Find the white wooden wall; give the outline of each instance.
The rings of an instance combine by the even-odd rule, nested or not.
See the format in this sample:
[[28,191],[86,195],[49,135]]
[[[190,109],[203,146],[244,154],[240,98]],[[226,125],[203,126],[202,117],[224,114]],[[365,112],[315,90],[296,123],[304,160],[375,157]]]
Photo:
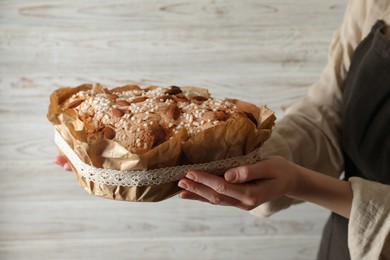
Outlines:
[[256,218],[238,209],[215,206],[173,198],[164,202],[151,204],[118,202],[90,196],[79,187],[72,173],[65,172],[51,161],[56,152],[52,138],[53,131],[45,117],[49,94],[59,86],[72,86],[87,82],[99,82],[111,87],[127,83],[169,85],[194,85],[208,88],[217,97],[237,97],[259,105],[268,104],[281,119],[283,108],[304,96],[308,86],[317,80],[326,61],[327,49],[333,33],[342,20],[346,1],[330,0],[230,0],[198,1],[130,0],[97,1],[89,0],[67,1],[44,0],[40,1],[16,0],[0,0],[0,259],[293,259],[314,259],[327,211],[309,204],[294,207],[269,218]]

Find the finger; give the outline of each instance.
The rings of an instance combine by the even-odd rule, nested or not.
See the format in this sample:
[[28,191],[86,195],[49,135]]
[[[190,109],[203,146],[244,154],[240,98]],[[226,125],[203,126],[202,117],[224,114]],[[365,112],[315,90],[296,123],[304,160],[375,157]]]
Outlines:
[[199,195],[186,190],[184,190],[179,193],[179,197],[183,199],[193,200],[202,201],[200,202],[205,202],[209,203],[209,201],[201,196]]
[[[209,173],[204,172],[200,171],[192,171],[187,173],[186,177],[200,184],[203,184],[204,187],[201,188],[197,186],[193,187],[200,190],[194,191],[209,200],[217,200],[223,198],[223,196],[218,197],[216,194],[224,195],[224,196],[228,197],[236,202],[228,201],[238,207],[237,201],[250,206],[258,205],[260,203],[264,200],[264,195],[263,193],[267,191],[262,189],[263,185],[261,181],[255,181],[247,183],[238,183],[240,184],[229,183],[222,178]],[[188,189],[193,192],[194,190]],[[207,187],[208,189],[203,188]]]
[[72,169],[69,163],[70,162],[65,162],[63,166],[63,168],[67,171],[72,171]]
[[225,180],[230,183],[244,183],[256,180],[268,179],[267,172],[264,168],[264,163],[265,162],[261,161],[257,163],[252,165],[241,166],[227,170],[224,175]]
[[207,172],[199,171],[191,171],[186,174],[186,178],[202,184],[210,188],[217,193],[229,196],[229,188],[231,185],[222,178],[213,174]]
[[[182,199],[194,200],[208,203],[213,204],[208,200],[199,195],[186,190],[184,190],[179,193],[179,197]],[[254,208],[254,207],[249,206],[242,203],[238,201],[234,201],[234,205],[232,204],[225,203],[224,205],[220,204],[218,205],[225,206],[233,206],[239,208],[243,210],[250,210]]]
[[218,176],[206,172],[200,171],[191,171],[185,176],[189,179],[204,185],[210,188],[217,193],[225,195],[236,198],[237,197],[236,193],[242,193],[243,185],[242,185],[239,189],[237,185],[231,184],[226,181],[222,178]]
[[232,206],[239,207],[241,202],[235,199],[217,192],[211,188],[207,186],[200,183],[198,183],[189,179],[183,179],[179,181],[179,187],[181,187],[189,192],[193,193],[193,195],[192,195],[185,193],[182,195],[203,201],[205,200],[210,203],[219,205],[228,206]]
[[195,182],[189,179],[183,179],[179,181],[178,186],[199,196],[214,204],[219,204],[221,201],[219,194],[209,187],[205,185]]
[[53,160],[53,162],[59,165],[63,166],[67,161],[66,157],[58,155],[59,156],[56,156]]
[[[233,205],[240,208],[239,202],[245,205],[252,205],[257,203],[257,194],[255,193],[262,192],[255,188],[253,183],[236,184],[232,184],[227,182],[222,178],[218,176],[205,172],[201,171],[191,171],[185,176],[188,178],[200,184],[202,184],[209,189],[202,188],[199,192],[206,192],[203,194],[199,194],[198,192],[194,192],[210,200],[212,204],[213,203],[226,197],[230,199],[224,199],[228,201],[229,205]],[[196,185],[194,188],[198,188]]]

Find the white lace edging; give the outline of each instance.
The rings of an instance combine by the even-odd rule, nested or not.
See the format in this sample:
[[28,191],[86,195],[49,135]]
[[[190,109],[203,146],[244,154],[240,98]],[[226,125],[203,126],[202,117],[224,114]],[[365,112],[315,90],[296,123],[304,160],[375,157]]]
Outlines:
[[210,172],[216,174],[221,174],[228,169],[242,165],[254,164],[262,158],[256,150],[247,155],[234,157],[222,160],[207,163],[178,166],[151,170],[121,171],[111,169],[97,168],[89,165],[83,162],[58,132],[59,131],[55,131],[55,142],[58,147],[64,154],[76,169],[78,174],[85,178],[87,180],[96,183],[117,186],[133,187],[134,186],[144,186],[157,185],[179,180],[185,177],[187,172],[195,169]]

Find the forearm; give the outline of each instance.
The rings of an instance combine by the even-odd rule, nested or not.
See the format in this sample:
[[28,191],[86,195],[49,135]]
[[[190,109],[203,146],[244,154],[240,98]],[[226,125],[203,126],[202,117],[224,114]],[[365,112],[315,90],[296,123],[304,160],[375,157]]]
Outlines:
[[298,166],[297,165],[296,177],[297,175],[296,182],[287,196],[297,199],[307,201],[326,208],[344,217],[349,218],[351,209],[353,195],[351,186],[349,182],[335,178]]

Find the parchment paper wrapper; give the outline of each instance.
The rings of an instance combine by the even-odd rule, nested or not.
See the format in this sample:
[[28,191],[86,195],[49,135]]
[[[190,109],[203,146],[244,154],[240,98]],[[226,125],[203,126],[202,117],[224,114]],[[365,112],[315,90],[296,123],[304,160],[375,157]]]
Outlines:
[[[270,137],[274,124],[275,118],[274,113],[265,106],[259,108],[251,104],[235,99],[228,99],[241,110],[251,114],[257,121],[257,127],[249,118],[230,119],[214,127],[208,129],[190,138],[184,129],[169,140],[142,154],[134,154],[115,141],[104,139],[99,139],[92,143],[87,143],[86,127],[83,121],[79,119],[76,112],[72,109],[64,109],[64,104],[68,98],[79,91],[91,89],[93,85],[85,84],[74,88],[60,88],[51,94],[47,117],[54,126],[57,133],[57,147],[60,154],[65,155],[70,163],[79,183],[88,193],[110,199],[132,201],[159,201],[175,195],[180,189],[177,185],[178,180],[184,176],[186,171],[192,169],[202,169],[217,174],[221,174],[227,169],[242,163],[253,163],[259,158],[255,158],[257,149]],[[209,95],[206,89],[190,87],[180,87],[204,95]],[[135,86],[126,86],[110,90],[116,92],[132,90]],[[123,176],[132,175],[137,175],[129,182],[123,182]],[[100,170],[104,169],[97,179],[94,172]],[[98,86],[98,91],[108,92],[110,91]],[[65,146],[69,146],[71,151],[64,153]],[[113,180],[109,175],[122,176]],[[148,180],[142,180],[143,176],[147,176]],[[66,142],[60,147],[61,140]],[[158,181],[153,182],[153,178],[157,177]],[[167,172],[170,177],[164,179]],[[84,168],[88,168],[88,175]],[[75,156],[70,155],[73,151]]]

